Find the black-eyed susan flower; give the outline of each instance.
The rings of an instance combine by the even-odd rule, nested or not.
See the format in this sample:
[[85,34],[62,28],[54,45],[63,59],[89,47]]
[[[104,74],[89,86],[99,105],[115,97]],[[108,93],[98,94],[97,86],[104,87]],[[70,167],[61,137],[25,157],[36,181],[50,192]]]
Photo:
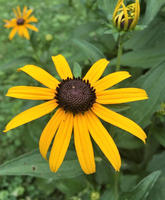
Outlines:
[[120,31],[126,31],[133,30],[137,24],[139,18],[140,12],[139,0],[135,0],[135,3],[133,3],[127,6],[124,5],[124,0],[119,0],[115,8],[115,10],[113,14],[113,23],[116,28]]
[[109,88],[130,76],[129,72],[123,71],[117,72],[110,74],[99,80],[102,74],[109,62],[105,59],[101,59],[94,63],[82,80],[80,77],[75,78],[72,74],[71,70],[65,58],[61,55],[57,55],[52,57],[54,63],[57,71],[62,80],[61,82],[60,82],[44,70],[34,65],[27,65],[17,70],[19,71],[23,71],[47,87],[19,86],[10,88],[6,96],[17,98],[33,100],[49,100],[21,113],[15,117],[8,123],[4,132],[6,132],[14,128],[43,116],[57,108],[58,108],[42,132],[39,143],[39,148],[42,155],[47,160],[47,153],[51,143],[52,145],[49,158],[48,158],[51,171],[56,172],[62,164],[69,144],[71,139],[72,131],[74,132],[74,139],[77,155],[82,168],[86,174],[95,173],[95,167],[94,154],[90,136],[94,139],[97,144],[111,163],[115,170],[119,171],[121,164],[121,159],[117,148],[113,140],[99,119],[100,118],[114,125],[131,133],[145,142],[146,136],[144,132],[136,123],[125,117],[101,105],[102,104],[117,104],[134,101],[146,99],[148,98],[146,93],[143,89],[133,88],[127,88],[106,90]]
[[33,10],[31,9],[27,10],[27,9],[26,5],[23,10],[23,12],[22,14],[19,6],[17,6],[17,12],[14,8],[13,10],[16,18],[13,18],[11,21],[9,20],[4,19],[5,24],[4,27],[11,28],[13,28],[9,35],[9,39],[12,40],[17,31],[20,37],[24,37],[29,40],[30,38],[29,33],[27,29],[27,28],[32,30],[38,32],[38,29],[34,26],[31,24],[28,23],[33,22],[37,22],[38,20],[33,16],[29,17],[31,14]]

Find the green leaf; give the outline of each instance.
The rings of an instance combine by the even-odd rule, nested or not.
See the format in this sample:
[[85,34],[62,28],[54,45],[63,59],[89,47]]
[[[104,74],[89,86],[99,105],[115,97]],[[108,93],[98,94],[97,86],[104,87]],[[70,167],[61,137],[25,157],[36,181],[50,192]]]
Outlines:
[[159,176],[161,172],[159,171],[155,171],[157,172],[154,172],[146,177],[138,183],[136,187],[130,192],[122,193],[119,198],[119,200],[145,200],[149,193]]
[[75,61],[73,68],[73,75],[76,77],[82,77],[82,70],[80,65],[76,62]]
[[157,0],[155,3],[155,0],[150,0],[146,2],[148,3],[147,4],[146,11],[144,16],[143,23],[144,25],[148,25],[155,17],[160,10],[162,6],[163,7],[165,5],[165,1],[163,0]]
[[[158,48],[154,48],[139,50],[137,50],[123,54],[121,57],[121,65],[125,66],[136,67],[141,67],[145,69],[146,68],[150,68],[152,67],[159,62],[165,60],[165,48],[164,48],[156,47]],[[117,59],[117,58],[113,59],[112,59],[110,63],[110,66],[112,66],[116,65]]]
[[100,10],[101,8],[109,18],[112,18],[113,13],[115,9],[116,5],[118,1],[119,0],[97,0]]
[[106,190],[104,192],[101,196],[99,200],[112,200],[116,199],[114,189],[115,191],[114,187],[110,187],[112,188],[109,188]]
[[94,63],[100,59],[103,58],[105,58],[104,54],[98,49],[93,45],[89,43],[84,40],[73,39],[73,41],[78,47],[82,49],[87,56],[91,61],[93,63]]
[[157,128],[153,130],[153,135],[155,138],[161,145],[165,147],[165,133],[164,128]]
[[150,172],[154,171],[159,170],[162,172],[161,175],[161,176],[165,176],[165,158],[164,160],[165,156],[165,151],[161,153],[153,156],[147,167],[147,170]]
[[0,175],[28,175],[37,177],[48,178],[52,178],[56,180],[58,179],[75,177],[76,176],[81,174],[82,170],[79,164],[75,151],[72,151],[68,150],[64,161],[62,165],[59,170],[55,173],[51,172],[49,168],[49,164],[41,155],[38,149],[28,153],[12,160],[0,166]]
[[33,57],[27,56],[22,56],[17,58],[16,58],[11,61],[10,62],[5,64],[6,65],[1,66],[1,70],[7,70],[12,67],[16,67],[18,68],[22,66],[22,68],[24,64],[33,64],[33,66],[36,62],[36,61]]
[[119,32],[117,29],[109,29],[111,30],[107,30],[103,33],[106,34],[111,34]]
[[112,105],[106,105],[107,108],[116,112],[118,112],[126,110],[130,108],[132,106],[130,105],[123,104],[122,106],[122,104],[120,105],[121,104],[114,105],[116,104]]

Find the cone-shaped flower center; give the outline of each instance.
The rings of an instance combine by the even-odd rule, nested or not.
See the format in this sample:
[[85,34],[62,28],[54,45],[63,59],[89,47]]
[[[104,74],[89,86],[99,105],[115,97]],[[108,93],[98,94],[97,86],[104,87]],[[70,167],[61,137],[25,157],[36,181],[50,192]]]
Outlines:
[[80,77],[77,78],[73,77],[73,79],[69,78],[66,79],[61,82],[56,89],[57,93],[55,95],[55,99],[56,99],[59,106],[60,107],[61,107],[66,111],[70,111],[75,114],[82,112],[84,112],[88,110],[92,107],[95,102],[96,98],[95,90],[92,86],[91,88],[89,81],[84,80],[80,79]]
[[21,18],[17,20],[17,25],[23,25],[25,20],[22,18]]

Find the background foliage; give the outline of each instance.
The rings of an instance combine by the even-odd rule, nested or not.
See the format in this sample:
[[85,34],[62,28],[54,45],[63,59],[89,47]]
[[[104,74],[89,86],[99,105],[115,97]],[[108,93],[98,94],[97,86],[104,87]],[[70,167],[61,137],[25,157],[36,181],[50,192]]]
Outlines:
[[[125,40],[123,54],[121,60],[121,70],[129,71],[132,77],[120,83],[119,87],[137,87],[145,89],[149,97],[149,100],[120,105],[120,107],[114,106],[108,107],[111,109],[121,113],[138,123],[145,131],[148,136],[147,141],[145,145],[138,139],[126,132],[115,127],[115,133],[113,137],[119,149],[122,160],[122,166],[119,173],[115,173],[111,166],[95,143],[93,143],[95,151],[97,169],[96,173],[88,176],[83,173],[79,165],[75,151],[73,141],[70,145],[65,160],[57,173],[51,173],[47,162],[43,159],[38,150],[38,142],[41,133],[51,116],[48,115],[10,131],[6,133],[2,133],[6,124],[16,115],[22,111],[40,103],[35,101],[21,100],[5,97],[7,90],[11,87],[17,85],[29,85],[38,86],[39,83],[23,73],[19,73],[15,70],[25,64],[36,64],[49,72],[59,79],[50,56],[60,53],[66,57],[75,74],[80,74],[82,69],[83,76],[92,64],[99,59],[105,57],[111,62],[103,74],[105,75],[115,70],[117,50],[118,46],[117,39],[117,34],[104,34],[106,29],[103,23],[111,19],[117,0],[53,0],[38,1],[26,0],[20,1],[16,0],[10,1],[0,0],[0,105],[0,153],[0,200],[38,200],[42,199],[55,200],[107,200],[111,199],[128,200],[165,200],[165,102],[165,22],[165,4],[164,0],[140,0],[141,13],[139,24],[147,27],[143,30],[130,32],[125,35]],[[38,20],[39,33],[31,32],[31,41],[23,40],[17,34],[11,42],[8,37],[10,31],[2,26],[4,25],[3,19],[10,19],[14,16],[12,9],[18,5],[22,8],[26,5],[30,8],[34,8],[34,14]],[[108,123],[103,122],[107,130],[111,133],[111,127]],[[135,1],[124,0],[124,2],[130,3]],[[74,66],[79,66],[77,63],[81,64],[81,69]]]

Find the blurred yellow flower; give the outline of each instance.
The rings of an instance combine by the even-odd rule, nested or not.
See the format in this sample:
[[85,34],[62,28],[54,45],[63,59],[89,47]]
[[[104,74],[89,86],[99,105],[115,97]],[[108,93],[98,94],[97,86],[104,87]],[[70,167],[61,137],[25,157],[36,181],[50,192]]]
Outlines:
[[42,155],[46,160],[49,147],[52,142],[52,146],[49,158],[49,163],[51,171],[56,172],[62,164],[71,139],[72,129],[74,132],[74,141],[77,154],[81,167],[86,174],[90,174],[95,172],[95,165],[94,154],[91,140],[91,136],[111,163],[115,170],[119,171],[121,164],[121,159],[117,148],[112,138],[99,119],[99,118],[118,127],[131,133],[145,142],[146,136],[145,132],[133,121],[101,105],[102,104],[117,104],[146,99],[148,98],[146,93],[143,89],[135,88],[126,88],[106,90],[125,79],[130,77],[129,73],[125,71],[121,71],[112,73],[99,80],[109,62],[105,59],[101,59],[94,63],[82,80],[80,77],[75,78],[72,73],[70,68],[65,58],[61,55],[51,56],[57,71],[62,80],[61,82],[56,79],[43,69],[33,65],[27,65],[17,70],[19,71],[23,71],[47,87],[17,86],[10,88],[6,96],[17,98],[33,100],[46,100],[46,102],[29,109],[21,113],[15,117],[8,123],[4,132],[6,132],[12,129],[43,116],[58,108],[57,110],[44,129],[41,135],[39,143],[39,148]]
[[38,29],[34,26],[28,23],[31,22],[38,22],[38,20],[33,16],[29,17],[31,14],[33,10],[31,9],[27,10],[27,6],[24,7],[23,12],[22,14],[19,6],[17,6],[17,12],[14,8],[13,10],[16,17],[11,20],[12,21],[4,19],[5,24],[4,27],[11,28],[13,28],[11,32],[10,33],[9,38],[11,41],[18,30],[19,37],[24,37],[29,40],[30,38],[29,33],[27,29],[28,28],[34,31],[38,32]]
[[133,30],[137,24],[139,18],[140,12],[140,8],[139,1],[137,0],[135,0],[135,3],[133,3],[127,6],[124,5],[124,0],[119,0],[115,8],[115,10],[113,14],[113,23],[116,28],[120,31],[126,31]]

